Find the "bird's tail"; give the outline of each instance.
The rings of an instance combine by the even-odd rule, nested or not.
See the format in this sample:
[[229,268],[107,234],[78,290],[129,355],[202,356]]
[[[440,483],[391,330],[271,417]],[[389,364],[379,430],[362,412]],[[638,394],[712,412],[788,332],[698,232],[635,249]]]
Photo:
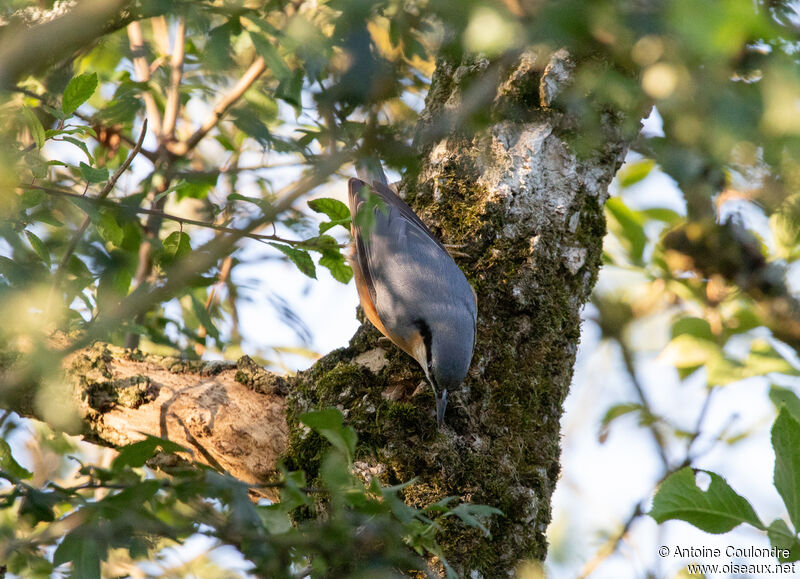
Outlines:
[[376,158],[369,157],[367,158],[358,159],[355,163],[356,171],[359,179],[369,184],[378,183],[388,186],[387,178],[382,168],[381,162]]

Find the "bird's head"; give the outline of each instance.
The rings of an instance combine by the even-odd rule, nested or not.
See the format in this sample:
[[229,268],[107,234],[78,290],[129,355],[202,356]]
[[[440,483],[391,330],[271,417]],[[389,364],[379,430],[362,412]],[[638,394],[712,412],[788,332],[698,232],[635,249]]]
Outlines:
[[467,327],[461,328],[461,324],[451,322],[446,324],[433,324],[430,329],[430,335],[425,344],[426,364],[422,365],[430,382],[434,389],[436,397],[437,422],[441,425],[447,404],[448,391],[453,391],[460,387],[466,376],[469,369],[472,357],[474,344],[474,327],[471,322]]

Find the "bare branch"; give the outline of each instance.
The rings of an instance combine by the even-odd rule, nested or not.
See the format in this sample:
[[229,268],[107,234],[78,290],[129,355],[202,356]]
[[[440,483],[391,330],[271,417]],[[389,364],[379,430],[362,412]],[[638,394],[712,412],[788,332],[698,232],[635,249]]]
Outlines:
[[153,16],[169,9],[174,9],[179,2],[172,3],[158,2],[133,2],[129,0],[87,0],[75,4],[74,8],[53,18],[46,17],[34,22],[16,22],[0,28],[2,39],[0,43],[0,89],[10,88],[23,77],[70,56],[74,51],[86,46],[96,39],[120,29],[133,21]]
[[635,372],[635,367],[632,353],[623,338],[619,338],[617,341],[620,347],[625,367],[627,372],[636,392],[643,409],[647,413],[648,427],[653,437],[660,459],[665,470],[669,470],[669,461],[666,453],[665,442],[653,419],[655,415],[644,390]]
[[266,64],[262,57],[258,57],[251,65],[234,87],[216,104],[210,117],[184,142],[176,144],[171,152],[175,155],[181,156],[194,149],[197,145],[218,123],[224,115],[236,102],[265,70]]
[[596,570],[598,566],[615,553],[619,546],[626,536],[634,522],[644,514],[641,502],[636,505],[634,510],[626,520],[621,529],[616,535],[607,541],[583,567],[577,579],[586,579]]
[[[150,79],[150,67],[146,57],[145,46],[140,22],[136,21],[128,25],[127,29],[134,68],[139,82],[147,83]],[[149,91],[145,91],[142,95],[146,106],[148,118],[151,120],[155,134],[160,138],[162,131],[161,117],[160,112],[153,96]]]
[[[175,136],[175,128],[180,106],[180,86],[182,78],[185,55],[185,37],[186,27],[184,18],[180,18],[178,22],[175,40],[172,52],[171,61],[171,75],[164,115],[163,128],[164,139],[168,142],[174,140]],[[154,27],[156,22],[164,18],[154,20]]]
[[273,473],[276,461],[288,444],[285,411],[286,380],[263,370],[247,357],[238,362],[191,362],[151,355],[136,354],[111,346],[97,344],[75,354],[66,361],[67,373],[77,390],[85,436],[106,445],[118,446],[142,439],[145,434],[166,438],[184,446],[192,452],[191,460],[215,466],[248,483],[265,483]]
[[[212,286],[208,294],[204,307],[208,311],[217,300],[217,288],[225,285],[228,280],[233,264],[233,256],[228,256],[223,260],[216,284]],[[200,339],[195,345],[195,351],[198,356],[202,356],[205,351],[205,339],[207,335],[207,328],[201,324],[197,330],[197,334]]]
[[168,25],[166,19],[162,14],[150,20],[153,32],[153,38],[161,55],[165,56],[171,54],[170,46]]
[[[233,228],[213,223],[183,217],[158,210],[141,207],[133,207],[98,197],[89,197],[76,193],[51,187],[40,186],[35,184],[21,184],[19,188],[39,190],[51,195],[72,198],[98,205],[114,208],[122,212],[132,212],[138,214],[155,216],[184,225],[190,225],[202,227],[226,233],[239,234],[243,237],[261,241],[274,241],[298,247],[312,248],[316,245],[311,241],[286,239],[276,235],[259,234],[252,232],[243,232],[239,229]],[[75,236],[79,239],[85,230],[89,220],[88,216]],[[336,247],[345,247],[343,243]],[[73,252],[75,247],[70,246]]]

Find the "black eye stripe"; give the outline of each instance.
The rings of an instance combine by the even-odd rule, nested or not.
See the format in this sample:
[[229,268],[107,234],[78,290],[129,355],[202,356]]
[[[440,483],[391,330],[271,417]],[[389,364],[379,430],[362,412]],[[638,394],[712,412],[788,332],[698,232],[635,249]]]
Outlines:
[[424,319],[416,319],[413,323],[418,329],[423,339],[426,351],[427,365],[429,369],[432,364],[431,341],[432,337],[430,328]]

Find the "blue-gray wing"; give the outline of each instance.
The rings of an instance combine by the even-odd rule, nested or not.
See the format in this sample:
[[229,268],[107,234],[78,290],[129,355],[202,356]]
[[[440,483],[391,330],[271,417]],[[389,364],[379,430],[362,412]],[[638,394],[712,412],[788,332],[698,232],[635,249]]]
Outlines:
[[[356,258],[361,269],[372,300],[383,324],[401,339],[406,339],[415,332],[424,332],[423,323],[428,325],[427,332],[432,331],[431,325],[444,325],[448,331],[468,334],[470,344],[474,338],[476,310],[473,292],[466,278],[445,249],[408,205],[386,186],[376,183],[371,187],[359,179],[351,179],[349,183],[350,207],[353,218],[353,231],[356,243]],[[376,195],[381,202],[373,210],[372,227],[364,232],[356,223],[355,215],[367,202],[368,194]]]

